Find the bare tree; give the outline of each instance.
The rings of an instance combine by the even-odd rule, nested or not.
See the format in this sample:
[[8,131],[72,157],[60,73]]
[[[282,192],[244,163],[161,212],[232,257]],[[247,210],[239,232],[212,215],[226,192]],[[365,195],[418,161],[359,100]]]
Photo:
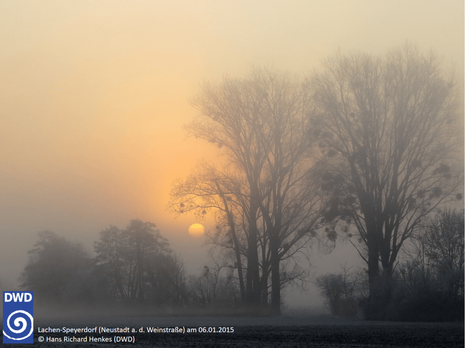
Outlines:
[[94,243],[94,248],[96,253],[95,262],[95,268],[99,273],[104,274],[108,277],[109,281],[107,284],[112,297],[121,301],[122,302],[126,302],[130,299],[127,292],[126,281],[126,270],[125,251],[126,247],[125,242],[122,236],[121,230],[114,226],[110,226],[110,227],[100,232],[100,237],[99,241]]
[[116,300],[126,303],[150,303],[157,304],[171,301],[174,305],[182,297],[184,276],[182,263],[173,253],[167,240],[161,236],[154,223],[132,220],[125,230],[121,230],[113,226],[101,232],[99,241],[95,242],[95,267],[109,278],[109,286]]
[[446,209],[427,219],[418,230],[414,238],[409,241],[408,247],[404,248],[404,262],[399,264],[396,270],[396,285],[387,314],[397,320],[420,321],[451,321],[463,319],[464,305],[464,210],[454,210]]
[[462,173],[455,165],[456,145],[451,130],[457,118],[453,80],[445,77],[441,71],[439,62],[433,54],[422,56],[414,45],[405,44],[402,48],[395,50],[380,58],[361,54],[346,56],[338,54],[326,61],[324,72],[314,74],[308,81],[309,90],[318,110],[320,144],[328,169],[324,176],[326,188],[333,192],[333,208],[329,220],[341,215],[356,225],[362,245],[366,248],[359,253],[367,263],[371,295],[380,276],[391,278],[399,251],[421,221],[440,204],[453,198],[461,199],[460,189]]
[[236,217],[245,217],[244,209],[246,209],[247,194],[243,190],[239,178],[232,173],[222,172],[211,165],[206,163],[201,163],[199,167],[195,170],[184,180],[178,180],[174,185],[171,191],[171,200],[169,204],[171,210],[178,214],[192,212],[201,218],[210,210],[214,212],[217,224],[216,233],[210,237],[212,244],[233,252],[234,262],[238,272],[238,279],[240,287],[241,300],[244,304],[246,299],[243,265],[243,259],[246,258],[246,243],[243,237],[244,233],[244,221],[236,221]]
[[[310,103],[302,89],[302,84],[297,78],[268,69],[254,69],[243,79],[226,78],[219,84],[206,84],[193,104],[201,113],[186,129],[193,135],[217,145],[226,157],[228,171],[234,174],[234,185],[215,185],[220,181],[210,180],[210,193],[216,193],[214,206],[232,218],[236,212],[238,223],[228,222],[229,227],[245,222],[242,230],[246,236],[246,296],[250,304],[257,304],[264,301],[269,273],[271,276],[271,304],[273,313],[280,313],[280,293],[281,289],[280,262],[292,257],[314,237],[318,216],[325,205],[318,186],[314,184],[311,169],[314,162],[311,156],[312,143],[311,132]],[[233,198],[232,210],[225,197]],[[206,199],[198,191],[197,196]]]
[[445,210],[430,220],[425,229],[421,233],[419,237],[426,257],[435,271],[437,279],[447,290],[449,296],[455,298],[461,295],[463,299],[464,283],[464,210],[459,211]]

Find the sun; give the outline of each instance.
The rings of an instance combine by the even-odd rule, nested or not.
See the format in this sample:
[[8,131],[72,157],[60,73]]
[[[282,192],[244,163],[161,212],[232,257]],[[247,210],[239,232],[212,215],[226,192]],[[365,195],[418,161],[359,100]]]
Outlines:
[[198,238],[204,235],[205,231],[205,230],[204,226],[198,223],[197,223],[190,225],[188,232],[192,237],[197,238]]

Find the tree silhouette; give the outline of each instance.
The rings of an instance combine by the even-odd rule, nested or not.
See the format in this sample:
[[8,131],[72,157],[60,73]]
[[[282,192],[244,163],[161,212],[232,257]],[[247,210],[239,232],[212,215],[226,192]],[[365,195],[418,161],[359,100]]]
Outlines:
[[324,176],[325,188],[333,193],[333,209],[327,220],[342,217],[355,225],[365,249],[359,253],[367,263],[371,295],[375,291],[375,287],[381,276],[385,279],[390,278],[400,249],[422,220],[440,204],[449,199],[462,197],[455,194],[461,183],[461,171],[456,169],[454,136],[451,130],[457,117],[452,80],[445,78],[434,55],[421,55],[413,45],[406,44],[401,48],[393,51],[381,58],[360,54],[346,56],[338,54],[326,61],[324,72],[314,74],[308,81],[309,92],[317,108],[319,126],[316,131],[320,138],[319,142],[328,170]]
[[181,262],[174,256],[167,240],[161,236],[154,223],[132,220],[125,230],[121,230],[113,226],[101,232],[99,241],[95,243],[95,267],[109,276],[110,280],[109,286],[116,300],[125,303],[147,303],[158,304],[168,302],[176,302],[181,300],[183,289],[183,268]]
[[242,221],[236,221],[236,217],[240,216],[245,217],[244,209],[247,209],[247,195],[243,190],[239,178],[233,174],[221,172],[212,165],[206,163],[202,163],[184,180],[178,180],[172,188],[170,206],[173,211],[178,214],[192,212],[201,218],[204,216],[207,210],[214,211],[217,224],[217,230],[212,239],[213,244],[221,246],[222,248],[233,252],[232,258],[238,273],[238,278],[241,296],[241,300],[244,304],[246,300],[244,273],[243,270],[243,260],[246,256],[246,242],[240,232],[245,230]]
[[[218,146],[227,160],[227,174],[208,178],[209,198],[215,200],[213,206],[226,214],[229,227],[235,226],[233,215],[238,213],[237,220],[246,222],[242,230],[246,236],[245,254],[247,263],[246,282],[246,296],[249,303],[256,305],[266,300],[268,276],[271,272],[271,305],[273,313],[280,313],[280,293],[282,284],[280,262],[290,258],[314,236],[318,216],[325,205],[318,186],[314,184],[311,169],[314,163],[311,154],[312,145],[311,128],[311,104],[302,89],[302,84],[296,77],[269,69],[253,69],[246,77],[239,79],[225,78],[220,84],[206,84],[192,103],[201,114],[187,127],[188,133]],[[204,202],[199,205],[209,206],[203,191],[199,190],[193,194]],[[174,192],[178,203],[188,205],[178,200],[183,196],[179,184]],[[232,199],[231,205],[226,198]]]
[[27,253],[30,255],[29,260],[21,276],[21,288],[25,290],[34,291],[38,296],[40,302],[67,303],[76,303],[80,301],[86,301],[90,300],[87,286],[90,278],[91,260],[80,244],[71,242],[51,231],[42,231],[38,233],[39,239],[32,249]]
[[464,283],[464,211],[445,210],[433,218],[420,233],[419,239],[420,239],[425,255],[436,274],[438,279],[445,289],[449,297],[455,299],[461,296],[463,301]]

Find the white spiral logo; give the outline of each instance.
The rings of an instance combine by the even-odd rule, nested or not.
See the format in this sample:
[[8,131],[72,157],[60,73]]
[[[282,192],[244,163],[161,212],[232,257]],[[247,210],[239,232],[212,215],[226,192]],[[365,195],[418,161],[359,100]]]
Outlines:
[[[7,337],[12,340],[21,340],[25,339],[30,336],[33,332],[33,318],[30,313],[23,310],[18,310],[13,312],[8,316],[7,321],[7,325],[9,330],[13,333],[17,335],[22,334],[27,330],[28,324],[28,318],[30,325],[30,331],[24,336],[14,338],[7,335],[3,330],[3,334]],[[21,314],[22,316],[17,317],[13,322],[14,326],[20,329],[13,329],[11,326],[11,320],[14,314]]]

